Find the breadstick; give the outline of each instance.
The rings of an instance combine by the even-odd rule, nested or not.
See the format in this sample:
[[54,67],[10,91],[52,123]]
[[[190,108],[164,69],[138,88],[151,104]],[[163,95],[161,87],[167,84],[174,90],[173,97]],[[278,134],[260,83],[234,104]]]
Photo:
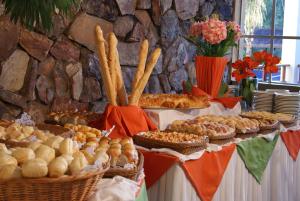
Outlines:
[[128,98],[126,90],[123,79],[121,68],[119,60],[119,55],[117,49],[116,52],[116,58],[115,56],[116,62],[116,71],[117,85],[116,83],[117,89],[117,95],[119,102],[122,106],[128,105]]
[[132,82],[132,91],[133,93],[136,89],[137,85],[139,81],[143,75],[144,74],[145,66],[147,58],[149,44],[147,39],[143,41],[139,52],[139,63],[137,67],[137,72],[136,70],[135,76]]
[[108,60],[108,64],[110,71],[111,78],[113,87],[113,89],[116,89],[116,66],[115,68],[116,61],[115,57],[116,57],[117,44],[118,42],[116,37],[114,33],[110,32],[108,36],[109,47]]
[[107,60],[105,49],[105,41],[103,35],[103,33],[99,25],[97,25],[96,28],[96,33],[97,45],[99,57],[100,64],[99,68],[106,92],[109,103],[113,105],[117,105],[116,100],[115,89],[113,88],[110,74],[108,65]]
[[131,98],[129,104],[132,105],[138,105],[138,103],[139,99],[142,94],[147,83],[154,68],[161,53],[161,49],[157,47],[151,55],[151,57],[146,66],[146,70],[142,77],[138,82],[136,90],[134,91],[133,92],[130,98]]

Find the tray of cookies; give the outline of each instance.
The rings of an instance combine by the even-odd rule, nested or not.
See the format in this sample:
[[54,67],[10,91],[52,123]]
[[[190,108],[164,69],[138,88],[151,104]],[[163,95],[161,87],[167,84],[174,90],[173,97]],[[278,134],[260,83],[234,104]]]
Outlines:
[[138,134],[133,137],[135,144],[148,148],[169,148],[186,155],[199,151],[206,148],[207,146],[208,141],[208,137],[206,136],[201,136],[193,134],[176,132],[160,131],[151,131],[147,132],[143,132]]

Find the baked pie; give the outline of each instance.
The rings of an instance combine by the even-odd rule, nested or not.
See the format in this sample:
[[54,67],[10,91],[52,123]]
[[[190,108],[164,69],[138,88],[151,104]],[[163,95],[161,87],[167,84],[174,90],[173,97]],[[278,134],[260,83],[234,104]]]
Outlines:
[[193,108],[205,108],[209,107],[208,96],[196,96],[184,94],[143,94],[139,100],[139,106],[143,108],[180,108],[184,109]]
[[295,120],[295,116],[289,114],[279,113],[273,113],[262,111],[252,111],[248,112],[245,112],[240,115],[243,117],[258,119],[265,119],[276,120],[282,123],[293,123]]
[[184,133],[176,132],[172,132],[154,131],[149,131],[151,132],[140,133],[139,135],[144,137],[147,138],[160,141],[175,143],[195,143],[201,141],[202,141],[206,138],[203,136],[199,136],[199,135]]

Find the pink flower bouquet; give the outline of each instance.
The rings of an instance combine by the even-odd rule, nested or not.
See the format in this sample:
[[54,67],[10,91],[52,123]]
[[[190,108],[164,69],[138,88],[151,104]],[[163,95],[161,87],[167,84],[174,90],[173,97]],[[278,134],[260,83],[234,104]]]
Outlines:
[[198,54],[201,55],[215,57],[222,57],[228,52],[229,48],[237,45],[236,43],[240,38],[241,35],[240,26],[233,21],[227,22],[219,20],[217,16],[213,16],[213,17],[201,22],[194,22],[190,28],[190,35],[189,40],[195,44],[198,48]]

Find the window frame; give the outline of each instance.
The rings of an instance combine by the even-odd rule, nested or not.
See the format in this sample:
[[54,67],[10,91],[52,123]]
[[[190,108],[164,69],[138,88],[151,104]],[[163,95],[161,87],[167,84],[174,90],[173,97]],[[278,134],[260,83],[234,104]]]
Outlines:
[[[276,1],[278,0],[272,0],[272,12],[271,27],[271,31],[270,35],[253,35],[255,34],[249,35],[242,35],[241,38],[263,38],[268,39],[270,40],[270,44],[268,44],[270,48],[270,53],[273,54],[274,50],[274,40],[278,39],[282,40],[285,39],[289,39],[300,40],[300,36],[291,36],[279,35],[275,35],[275,26],[276,6]],[[242,20],[243,4],[244,2],[245,4],[245,0],[235,0],[234,3],[233,16],[233,20],[236,22],[241,25]],[[236,61],[239,57],[240,51],[240,40],[237,47],[233,49],[232,56],[232,62]],[[273,82],[272,81],[271,79],[271,75],[269,75],[269,83]]]

